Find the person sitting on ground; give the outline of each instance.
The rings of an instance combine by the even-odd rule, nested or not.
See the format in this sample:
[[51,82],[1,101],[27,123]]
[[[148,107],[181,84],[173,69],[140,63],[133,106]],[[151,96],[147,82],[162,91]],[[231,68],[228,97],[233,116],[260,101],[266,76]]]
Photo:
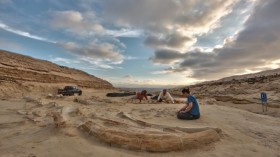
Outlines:
[[186,105],[177,112],[177,118],[180,119],[184,119],[188,120],[199,119],[200,117],[200,112],[198,103],[196,99],[193,95],[190,94],[189,88],[184,88],[182,91],[183,96],[187,98]]
[[166,101],[172,101],[170,102],[174,103],[174,99],[172,97],[169,92],[168,93],[166,89],[163,89],[160,93],[157,99],[158,102],[162,102],[163,100]]
[[142,92],[136,92],[136,99],[140,100],[139,101],[140,104],[141,102],[144,98],[147,100],[148,100],[147,95],[147,91],[145,90],[140,91]]

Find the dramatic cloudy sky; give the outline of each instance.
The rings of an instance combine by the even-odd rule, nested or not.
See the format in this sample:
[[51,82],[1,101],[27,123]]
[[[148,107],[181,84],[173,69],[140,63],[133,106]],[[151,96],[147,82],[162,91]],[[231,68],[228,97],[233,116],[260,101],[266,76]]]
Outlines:
[[201,0],[58,0],[0,0],[0,49],[7,50],[41,59],[48,60],[61,65],[77,68],[109,81],[118,87],[170,87],[180,85],[187,85],[202,81],[218,79],[227,76],[255,72],[279,67],[280,63],[280,0],[213,0],[209,1]]

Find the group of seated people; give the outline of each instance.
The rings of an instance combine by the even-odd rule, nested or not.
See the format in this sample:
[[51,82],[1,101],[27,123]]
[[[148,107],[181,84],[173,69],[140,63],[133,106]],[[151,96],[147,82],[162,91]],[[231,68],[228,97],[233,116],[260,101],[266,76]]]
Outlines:
[[[174,103],[174,99],[173,98],[170,94],[166,89],[164,89],[159,93],[160,94],[156,96],[151,99],[155,99],[153,98],[157,99],[157,102],[170,101],[173,103]],[[144,101],[144,97],[147,101],[148,100],[147,93],[147,91],[145,90],[140,91],[142,92],[136,92],[136,96],[135,98],[139,100],[140,104],[143,99]]]
[[[200,118],[200,114],[198,102],[194,96],[190,94],[190,92],[189,88],[185,88],[183,89],[182,90],[182,95],[187,98],[186,103],[186,105],[177,112],[177,118],[180,119],[184,119],[189,120],[198,119]],[[163,89],[157,97],[157,102],[168,101],[172,101],[170,102],[174,103],[174,99],[166,89]],[[140,92],[136,92],[136,98],[139,99],[140,103],[142,102],[140,101],[144,99],[148,100],[147,93],[147,92],[148,91],[144,90]]]

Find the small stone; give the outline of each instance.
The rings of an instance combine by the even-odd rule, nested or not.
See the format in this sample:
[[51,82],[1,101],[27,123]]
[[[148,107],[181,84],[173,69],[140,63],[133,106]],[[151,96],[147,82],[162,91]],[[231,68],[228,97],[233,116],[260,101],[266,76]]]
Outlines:
[[19,110],[16,112],[21,115],[27,115],[27,111]]

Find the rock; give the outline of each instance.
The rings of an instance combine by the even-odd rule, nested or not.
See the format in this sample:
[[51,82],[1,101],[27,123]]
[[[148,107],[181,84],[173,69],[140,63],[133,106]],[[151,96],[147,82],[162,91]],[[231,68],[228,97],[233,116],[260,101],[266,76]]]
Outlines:
[[53,96],[50,92],[47,96],[47,98],[51,99],[52,97],[53,99]]
[[78,135],[78,133],[76,129],[75,130],[73,129],[67,129],[63,131],[65,135],[69,136],[70,137],[74,137]]
[[62,98],[64,96],[62,94],[58,94],[57,96],[56,94],[56,98]]
[[17,113],[21,115],[27,115],[28,112],[23,110],[18,110]]
[[55,102],[49,102],[49,103],[45,105],[50,108],[56,107],[59,107],[60,105]]
[[32,112],[33,115],[37,117],[42,117],[43,116],[40,110],[36,110]]

